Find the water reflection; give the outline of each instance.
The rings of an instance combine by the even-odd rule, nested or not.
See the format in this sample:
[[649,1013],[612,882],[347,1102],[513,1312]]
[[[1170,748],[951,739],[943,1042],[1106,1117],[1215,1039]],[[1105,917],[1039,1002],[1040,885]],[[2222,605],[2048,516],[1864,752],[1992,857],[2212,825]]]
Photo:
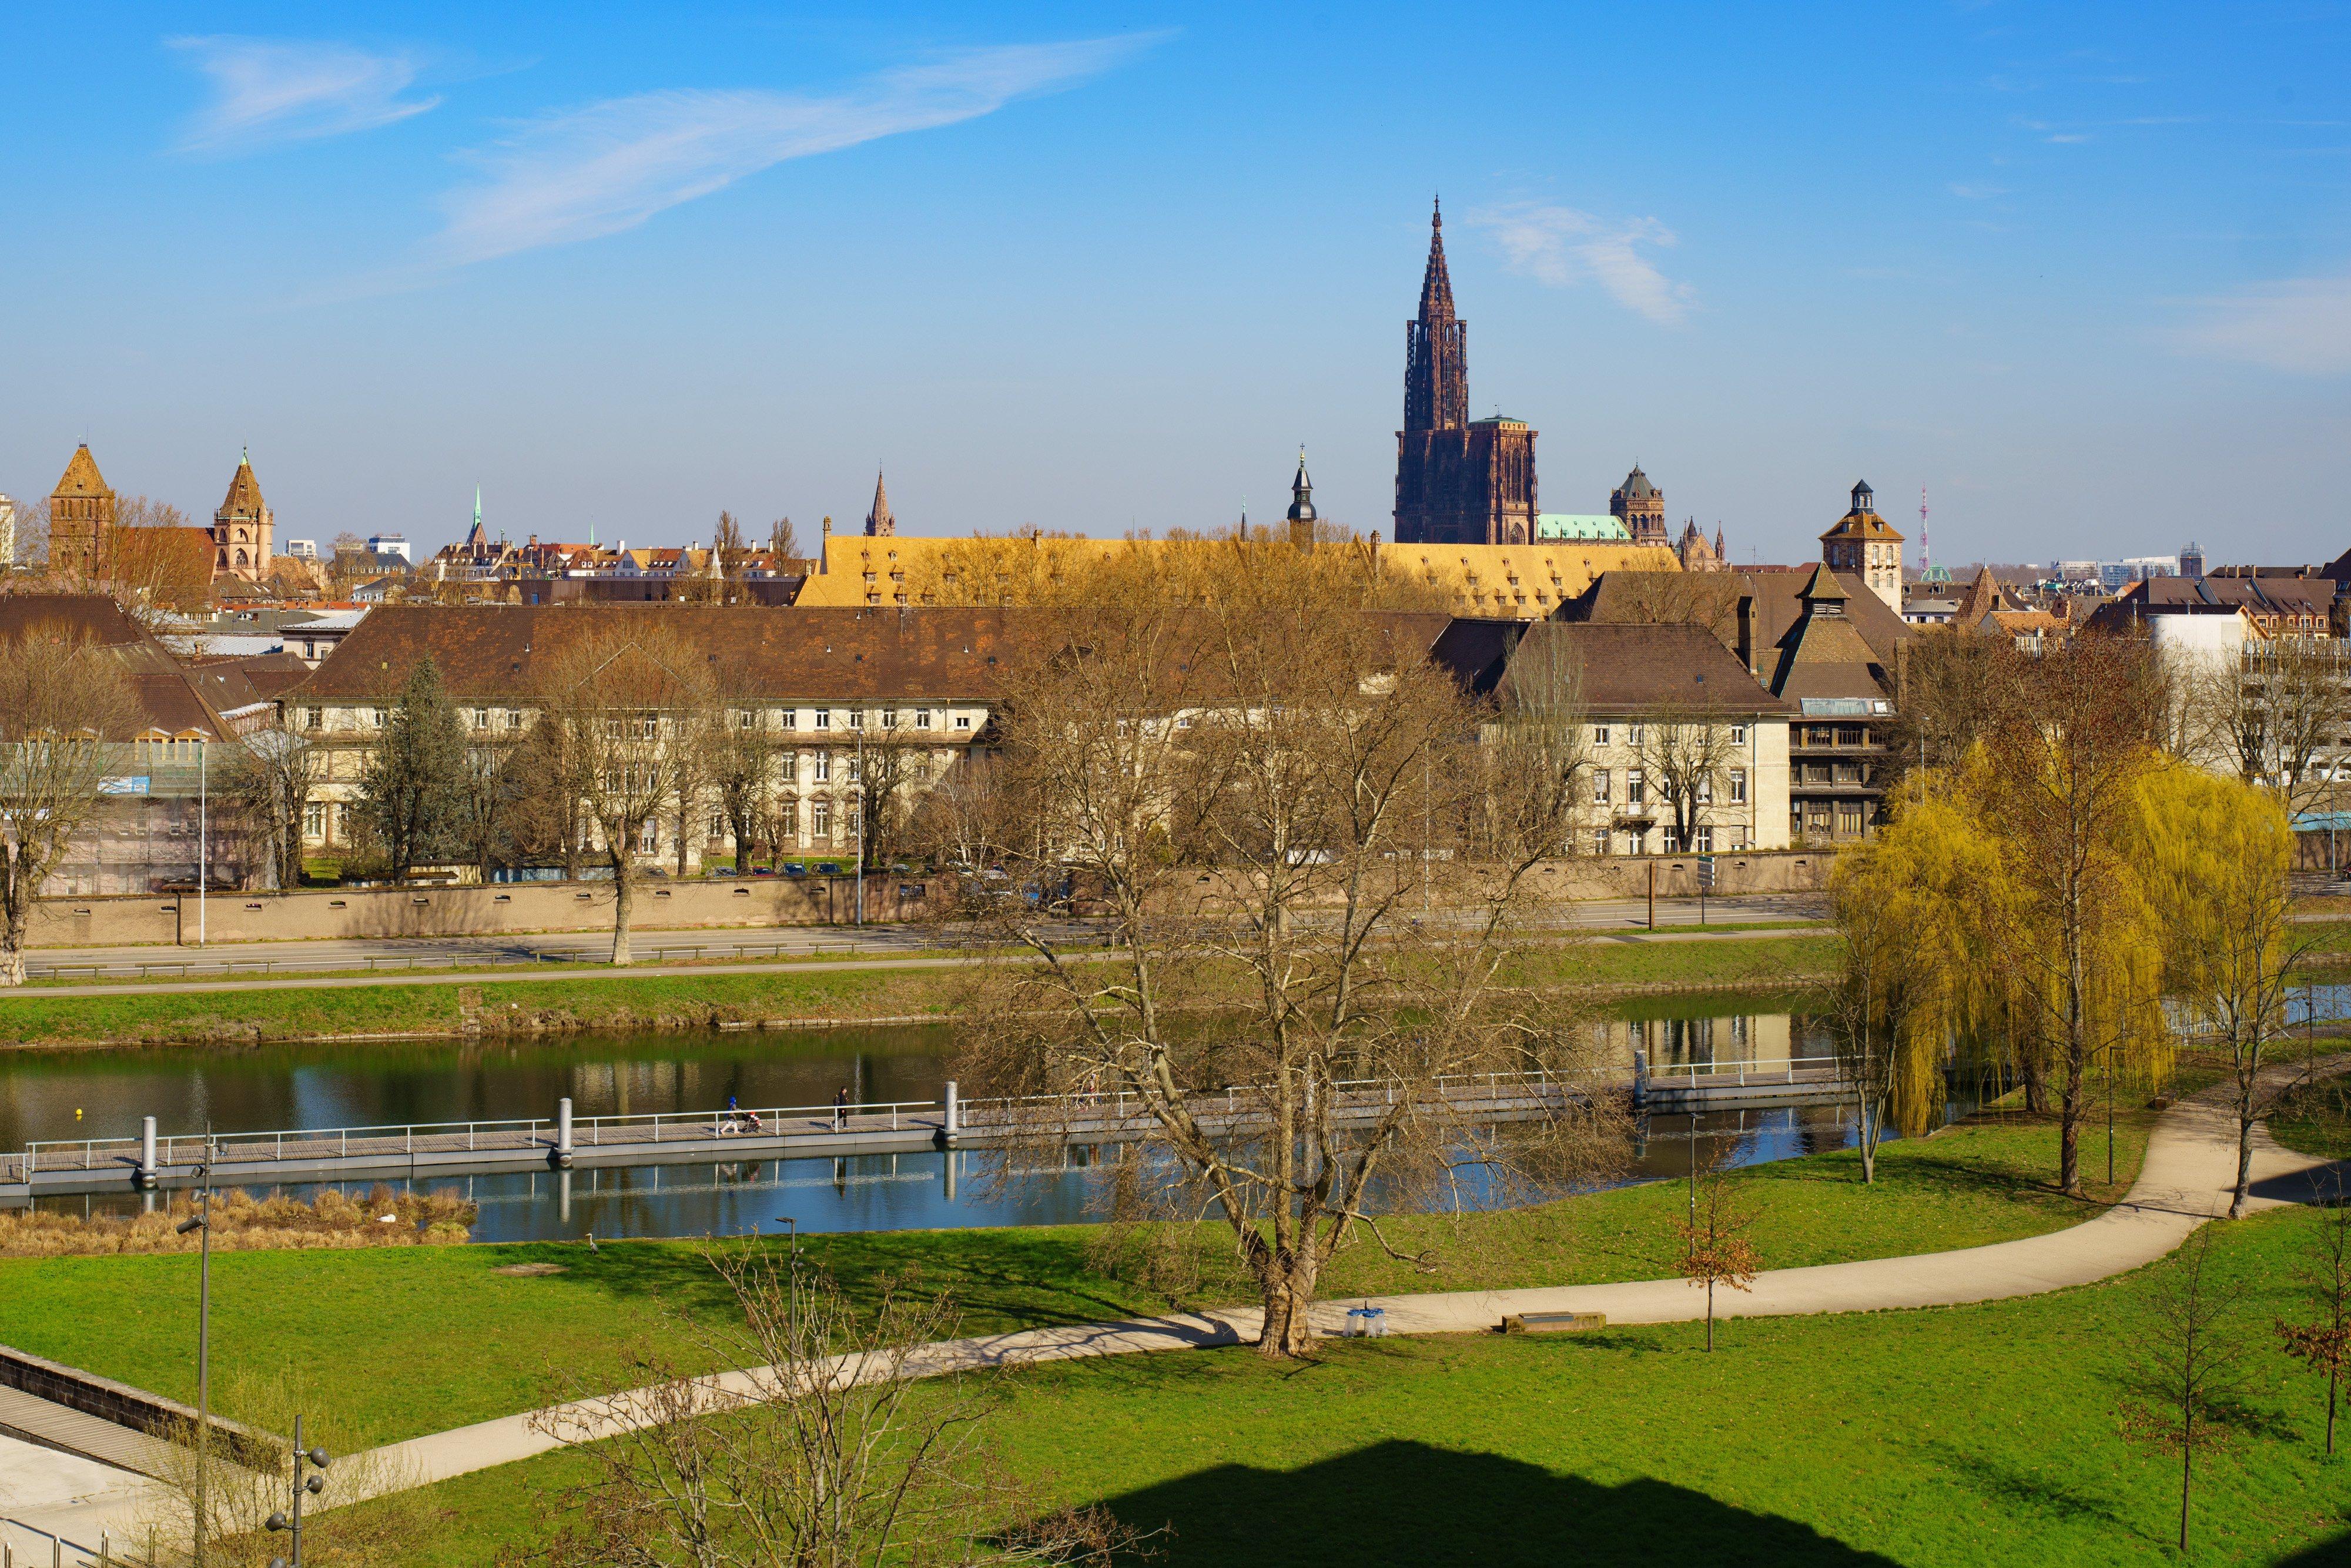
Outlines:
[[[823,1104],[842,1086],[861,1102],[937,1100],[951,1041],[946,1028],[888,1029],[571,1037],[519,1041],[14,1053],[0,1067],[0,1147],[39,1139],[135,1135],[141,1115],[155,1114],[165,1134],[367,1125],[543,1116],[567,1094],[580,1115],[712,1109],[733,1096],[748,1104]],[[996,1179],[986,1152],[904,1154],[522,1172],[422,1180],[421,1188],[458,1187],[480,1207],[476,1239],[508,1240],[740,1234],[775,1227],[776,1217],[791,1213],[804,1230],[865,1230],[1071,1223],[1100,1213],[1100,1167],[1134,1154],[1115,1145],[1069,1149],[1060,1165]],[[1607,1058],[1629,1071],[1636,1051],[1656,1069],[1742,1065],[1767,1071],[1828,1049],[1820,1019],[1782,1012],[1724,1010],[1722,998],[1643,1002],[1592,1025]],[[1655,1118],[1640,1126],[1630,1180],[1684,1177],[1693,1159],[1721,1150],[1734,1165],[1760,1163],[1851,1145],[1851,1116],[1837,1107],[1815,1105]],[[40,1199],[45,1208],[127,1213],[147,1200],[127,1193]],[[312,1196],[320,1183],[253,1189]]]

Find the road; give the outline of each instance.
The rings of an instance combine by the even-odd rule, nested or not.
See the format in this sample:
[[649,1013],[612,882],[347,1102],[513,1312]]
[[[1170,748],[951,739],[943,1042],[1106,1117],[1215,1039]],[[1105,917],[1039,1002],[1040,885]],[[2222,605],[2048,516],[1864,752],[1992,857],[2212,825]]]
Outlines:
[[[530,967],[551,962],[601,962],[610,953],[609,935],[573,932],[459,937],[381,937],[214,944],[204,947],[141,946],[37,950],[26,956],[30,977],[91,980],[311,974],[352,971]],[[688,960],[904,956],[971,944],[973,927],[951,924],[879,924],[862,926],[824,925],[678,931],[636,930],[632,946],[639,964],[652,965]],[[1709,925],[1820,919],[1824,902],[1814,894],[1769,894],[1708,900],[1705,910]],[[1646,925],[1647,901],[1631,898],[1552,905],[1557,925],[1598,930],[1633,930]],[[1694,925],[1699,916],[1697,900],[1660,900],[1656,906],[1659,925]],[[1081,936],[1086,926],[1071,922],[1066,934]]]

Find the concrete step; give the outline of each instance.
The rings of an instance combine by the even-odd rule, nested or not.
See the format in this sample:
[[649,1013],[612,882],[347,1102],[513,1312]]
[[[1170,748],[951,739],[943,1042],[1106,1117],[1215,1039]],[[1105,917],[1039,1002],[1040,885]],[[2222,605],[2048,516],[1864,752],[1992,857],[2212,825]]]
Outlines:
[[0,1432],[36,1445],[86,1458],[135,1474],[160,1479],[168,1479],[172,1445],[152,1436],[5,1386],[0,1386]]

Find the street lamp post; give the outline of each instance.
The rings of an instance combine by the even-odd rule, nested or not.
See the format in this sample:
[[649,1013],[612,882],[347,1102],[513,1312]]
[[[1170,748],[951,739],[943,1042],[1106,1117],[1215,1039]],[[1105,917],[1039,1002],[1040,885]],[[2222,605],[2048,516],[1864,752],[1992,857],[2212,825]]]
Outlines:
[[206,896],[208,885],[208,744],[204,737],[197,739],[200,765],[200,837],[198,878],[199,887],[199,946],[206,944]]
[[856,758],[855,769],[857,825],[857,871],[855,922],[861,928],[864,921],[865,905],[864,890],[866,852],[866,818],[865,806],[868,800],[862,759],[862,745],[864,727],[862,713],[856,737]]
[[209,1406],[209,1256],[211,1229],[209,1222],[214,1148],[208,1128],[203,1162],[197,1173],[202,1181],[200,1212],[176,1227],[179,1235],[200,1231],[199,1327],[197,1354],[198,1416],[192,1544],[193,1568],[204,1568],[206,1545],[208,1461],[210,1440]]
[[[284,1511],[274,1511],[265,1522],[270,1531],[289,1531],[291,1539],[291,1568],[300,1568],[302,1561],[302,1510],[305,1494],[315,1496],[324,1491],[324,1476],[303,1477],[305,1462],[323,1471],[331,1464],[330,1457],[322,1447],[303,1448],[302,1417],[298,1415],[294,1424],[294,1448],[290,1461],[291,1518]],[[273,1558],[269,1568],[289,1568],[287,1558]]]
[[789,1216],[776,1217],[776,1222],[789,1226],[789,1337],[795,1357],[799,1354],[797,1328],[799,1252],[798,1244],[796,1218]]

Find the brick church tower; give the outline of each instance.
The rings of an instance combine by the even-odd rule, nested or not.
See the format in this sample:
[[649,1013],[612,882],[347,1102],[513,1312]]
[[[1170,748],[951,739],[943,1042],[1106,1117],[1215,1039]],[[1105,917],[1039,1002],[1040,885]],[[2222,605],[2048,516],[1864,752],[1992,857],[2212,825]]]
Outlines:
[[211,530],[214,552],[214,575],[257,582],[266,580],[274,547],[274,516],[262,496],[249,461],[249,454],[244,454],[221,507],[215,511]]
[[78,448],[49,499],[49,564],[52,571],[69,580],[87,581],[97,579],[116,517],[116,495],[105,483],[85,443]]
[[1625,523],[1629,536],[1635,544],[1667,545],[1669,541],[1666,522],[1663,495],[1636,463],[1623,485],[1611,493],[1610,514]]
[[1523,544],[1532,538],[1535,513],[1534,431],[1522,421],[1500,417],[1469,421],[1466,368],[1466,323],[1457,318],[1443,247],[1440,208],[1433,214],[1431,243],[1417,318],[1407,325],[1404,427],[1399,433],[1394,532],[1397,543]]

